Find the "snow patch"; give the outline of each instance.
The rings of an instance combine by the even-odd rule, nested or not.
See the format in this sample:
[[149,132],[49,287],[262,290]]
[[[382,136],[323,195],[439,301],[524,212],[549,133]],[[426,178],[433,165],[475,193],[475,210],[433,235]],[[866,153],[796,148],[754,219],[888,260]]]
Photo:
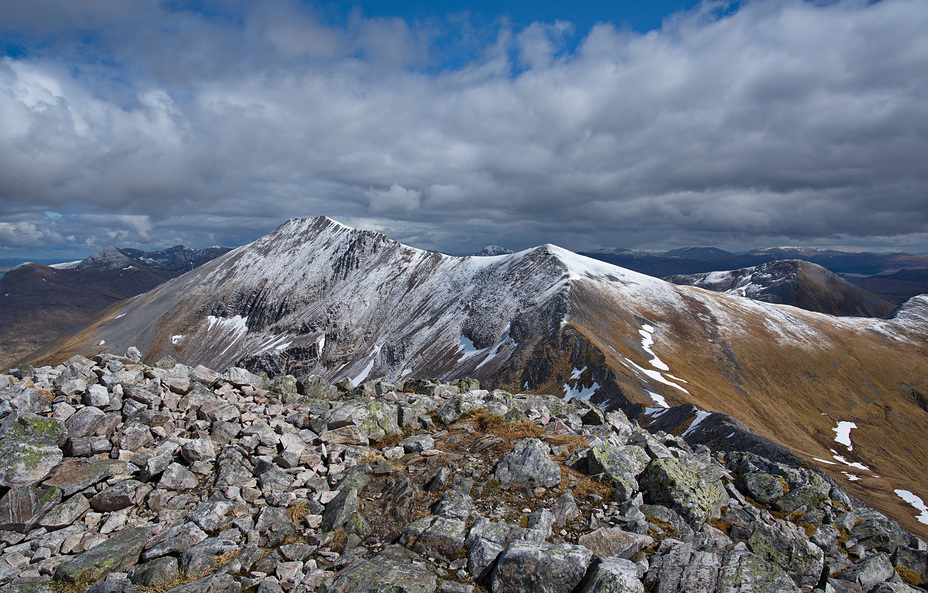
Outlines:
[[861,478],[857,475],[844,471],[839,472],[846,476],[849,481],[859,481]]
[[359,375],[352,379],[352,383],[357,386],[365,381],[375,364],[380,353],[382,346],[378,345],[372,349],[370,356],[370,360],[366,367],[361,372]]
[[667,372],[671,369],[653,352],[652,347],[654,342],[653,335],[655,328],[649,324],[645,324],[638,330],[642,338],[641,346],[644,351],[652,357],[649,364],[656,369]]
[[847,466],[852,467],[864,471],[871,471],[870,468],[860,463],[855,462],[851,462],[842,456],[837,454],[834,450],[832,450],[833,458],[837,461]]
[[98,345],[103,346],[101,345],[105,345],[105,340],[101,340]]
[[901,498],[907,503],[914,507],[914,508],[921,513],[915,519],[921,523],[928,525],[928,508],[920,497],[906,490],[900,489],[894,490],[895,494]]
[[858,428],[854,422],[840,421],[834,430],[836,434],[835,441],[845,446],[849,451],[853,451],[853,446],[850,437],[850,433],[851,429]]
[[824,464],[831,465],[836,465],[836,462],[813,457],[814,460]]
[[186,336],[182,334],[178,334],[180,335],[173,335],[171,339],[171,341],[172,345],[176,345]]
[[652,391],[647,391],[651,397],[653,402],[661,408],[667,409],[670,407],[667,403],[663,396],[657,393]]
[[462,334],[459,340],[458,347],[463,351],[463,355],[461,360],[465,360],[480,352],[480,351],[469,338]]
[[684,438],[693,432],[700,423],[708,417],[710,416],[710,412],[700,411],[696,411],[697,416],[690,425],[680,436]]

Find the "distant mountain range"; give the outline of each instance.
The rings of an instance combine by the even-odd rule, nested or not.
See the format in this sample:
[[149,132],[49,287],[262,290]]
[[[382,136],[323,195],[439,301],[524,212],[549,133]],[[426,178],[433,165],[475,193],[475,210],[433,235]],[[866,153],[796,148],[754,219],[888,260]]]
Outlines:
[[0,367],[10,365],[30,352],[85,322],[115,302],[143,293],[226,252],[229,248],[190,249],[180,245],[163,250],[147,252],[135,249],[108,248],[79,262],[48,265],[28,263],[15,267],[0,278]]
[[777,247],[751,250],[740,255],[716,248],[686,248],[657,253],[621,249],[584,252],[586,256],[639,272],[659,277],[663,277],[745,269],[780,260],[800,260],[817,264],[893,304],[898,305],[915,295],[928,293],[928,255],[915,255],[904,253],[892,253],[848,252],[796,247]]
[[[688,403],[701,410],[727,413],[766,437],[786,446],[915,533],[928,537],[928,527],[915,520],[911,507],[894,490],[922,493],[928,478],[928,352],[928,295],[910,299],[888,319],[834,316],[671,283],[548,245],[497,257],[454,257],[407,247],[376,232],[354,230],[323,217],[288,221],[271,233],[134,298],[117,303],[79,329],[29,356],[34,365],[62,362],[74,354],[122,353],[135,345],[150,363],[168,356],[186,364],[222,368],[234,365],[274,375],[318,374],[333,381],[473,376],[490,388],[580,397],[639,416],[648,409]],[[799,265],[794,276],[804,276],[811,268]]]

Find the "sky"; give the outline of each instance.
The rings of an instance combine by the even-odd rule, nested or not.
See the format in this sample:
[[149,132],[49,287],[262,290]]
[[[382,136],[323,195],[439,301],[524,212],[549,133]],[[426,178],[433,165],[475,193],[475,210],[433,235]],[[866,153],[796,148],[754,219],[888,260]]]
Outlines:
[[670,0],[499,1],[101,0],[0,0],[0,258],[77,260],[110,245],[156,249],[178,244],[235,246],[251,241],[293,217],[327,215],[349,226],[377,230],[415,247],[465,255],[493,243],[517,250],[549,242],[577,251],[616,247],[658,250],[689,246],[716,246],[736,251],[765,246],[794,245],[928,253],[928,2],[924,0],[752,0],[741,2]]

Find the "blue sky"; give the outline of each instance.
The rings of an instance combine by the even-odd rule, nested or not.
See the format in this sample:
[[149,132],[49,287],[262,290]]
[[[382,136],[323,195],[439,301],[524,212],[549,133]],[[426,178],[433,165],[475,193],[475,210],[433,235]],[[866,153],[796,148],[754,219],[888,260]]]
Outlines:
[[141,247],[236,245],[255,239],[288,218],[325,214],[353,226],[378,230],[417,247],[465,254],[491,243],[518,249],[549,242],[575,250],[615,247],[654,249],[712,245],[734,250],[783,244],[928,253],[928,2],[921,0],[690,2],[457,3],[453,2],[301,2],[293,0],[162,2],[156,0],[40,0],[0,5],[0,258],[77,258],[111,245]]

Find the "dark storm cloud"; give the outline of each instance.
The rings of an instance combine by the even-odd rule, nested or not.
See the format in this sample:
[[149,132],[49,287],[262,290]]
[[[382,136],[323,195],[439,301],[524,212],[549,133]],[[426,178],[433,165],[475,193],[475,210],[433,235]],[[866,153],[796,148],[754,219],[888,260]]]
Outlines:
[[[514,32],[503,26],[480,47],[460,48],[477,57],[454,69],[435,61],[437,41],[453,34],[452,25],[352,16],[343,27],[328,26],[318,13],[294,3],[268,2],[202,13],[166,12],[156,3],[84,3],[77,14],[71,2],[42,2],[43,11],[20,6],[3,20],[20,44],[44,47],[0,62],[0,246],[129,244],[236,243],[254,238],[288,217],[325,214],[428,248],[464,253],[491,242],[519,248],[550,241],[578,250],[604,246],[750,245],[783,242],[858,244],[928,250],[928,26],[928,4],[921,0],[817,4],[759,0],[723,16],[717,2],[672,18],[646,36],[601,25],[588,32],[574,32],[568,22],[538,23]],[[585,34],[575,51],[565,50],[565,37]]]

